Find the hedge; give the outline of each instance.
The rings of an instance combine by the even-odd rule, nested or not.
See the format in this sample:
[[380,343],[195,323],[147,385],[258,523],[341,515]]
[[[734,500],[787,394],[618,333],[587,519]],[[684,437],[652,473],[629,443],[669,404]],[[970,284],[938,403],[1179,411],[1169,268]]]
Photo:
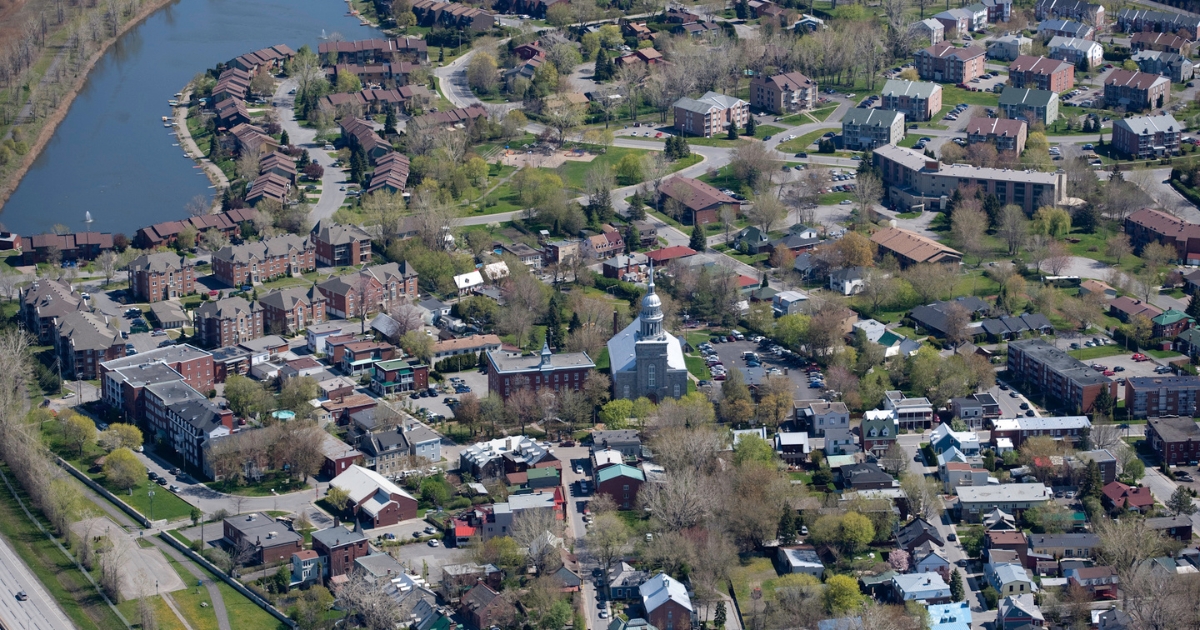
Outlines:
[[447,373],[458,372],[475,368],[480,362],[478,357],[473,353],[468,353],[449,357],[437,362],[435,366],[436,371],[442,373]]

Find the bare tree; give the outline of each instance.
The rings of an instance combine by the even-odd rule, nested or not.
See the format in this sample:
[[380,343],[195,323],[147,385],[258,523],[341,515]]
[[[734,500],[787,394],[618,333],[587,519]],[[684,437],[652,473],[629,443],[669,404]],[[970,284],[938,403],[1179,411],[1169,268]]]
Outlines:
[[957,273],[950,267],[945,265],[925,263],[911,266],[905,271],[904,276],[923,303],[930,303],[951,292],[957,280]]
[[639,503],[650,509],[652,515],[668,529],[681,530],[697,525],[709,517],[715,507],[713,494],[707,485],[710,481],[694,471],[684,471],[670,474],[664,482],[644,485],[638,495]]
[[[210,212],[212,205],[206,197],[198,194],[191,198],[184,207],[189,217],[198,217],[206,215]],[[254,175],[255,177],[259,174],[255,171]]]
[[745,210],[746,217],[758,227],[764,234],[769,233],[778,222],[784,219],[786,212],[786,208],[778,198],[768,193],[758,196],[750,207]]
[[1017,255],[1028,236],[1028,222],[1022,209],[1018,206],[1010,204],[1005,206],[1002,210],[999,224],[997,228],[997,234],[1007,243],[1009,255]]
[[105,281],[106,285],[111,282],[117,270],[118,256],[113,250],[106,250],[97,257],[96,262],[101,269],[105,277]]
[[401,619],[401,611],[398,602],[372,580],[366,580],[365,571],[356,571],[350,575],[349,581],[337,591],[344,610],[349,614],[356,614],[363,625],[370,630],[392,630]]

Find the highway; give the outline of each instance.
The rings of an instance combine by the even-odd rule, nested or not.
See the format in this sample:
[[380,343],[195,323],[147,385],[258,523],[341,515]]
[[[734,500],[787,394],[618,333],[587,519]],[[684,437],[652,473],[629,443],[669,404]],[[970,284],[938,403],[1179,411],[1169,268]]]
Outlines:
[[[7,539],[0,537],[0,627],[4,630],[55,630],[73,628],[74,626],[62,610],[19,557],[14,552]],[[28,596],[28,601],[18,601],[16,594],[23,590]]]

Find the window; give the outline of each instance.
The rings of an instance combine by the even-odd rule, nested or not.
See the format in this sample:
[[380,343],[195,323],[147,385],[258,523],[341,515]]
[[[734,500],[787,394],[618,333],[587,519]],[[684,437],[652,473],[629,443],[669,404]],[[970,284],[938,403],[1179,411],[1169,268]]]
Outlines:
[[656,387],[656,365],[651,364],[647,366],[648,368],[647,387]]

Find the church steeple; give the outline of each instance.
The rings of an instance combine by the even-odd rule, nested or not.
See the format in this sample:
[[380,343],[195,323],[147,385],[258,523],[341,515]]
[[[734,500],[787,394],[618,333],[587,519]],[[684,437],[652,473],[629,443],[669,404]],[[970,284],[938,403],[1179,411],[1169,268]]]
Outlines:
[[647,339],[659,337],[662,332],[663,315],[661,307],[661,300],[655,292],[653,260],[651,259],[648,282],[648,292],[642,301],[642,308],[640,314],[640,339]]
[[549,348],[547,339],[544,343],[543,348],[541,351],[541,358],[539,366],[541,368],[546,368],[551,366],[551,358],[552,354]]

